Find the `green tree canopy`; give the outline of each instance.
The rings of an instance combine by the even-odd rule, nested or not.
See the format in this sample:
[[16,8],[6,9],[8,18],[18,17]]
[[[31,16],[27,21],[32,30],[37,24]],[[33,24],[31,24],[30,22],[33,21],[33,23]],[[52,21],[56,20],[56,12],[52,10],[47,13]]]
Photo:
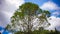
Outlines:
[[43,27],[43,28],[47,26],[48,25],[50,25],[48,22],[47,18],[50,16],[50,12],[45,10],[40,9],[38,5],[33,3],[28,2],[26,3],[25,3],[18,7],[20,8],[17,10],[16,11],[14,14],[11,18],[11,23],[7,25],[7,27],[6,28],[11,31],[24,31],[31,32],[29,31],[34,30],[38,28],[39,30],[39,27]]

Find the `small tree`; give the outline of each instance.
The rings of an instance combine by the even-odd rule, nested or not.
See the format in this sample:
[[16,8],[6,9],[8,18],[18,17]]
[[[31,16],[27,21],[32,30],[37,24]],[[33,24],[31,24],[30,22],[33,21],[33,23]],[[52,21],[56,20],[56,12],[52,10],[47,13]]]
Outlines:
[[20,8],[17,10],[16,11],[14,14],[11,18],[11,23],[7,25],[6,29],[7,28],[9,30],[14,32],[15,31],[25,31],[29,33],[30,32],[33,30],[37,29],[35,28],[43,27],[43,28],[47,26],[48,25],[50,24],[48,23],[47,19],[50,15],[50,12],[45,10],[40,9],[39,6],[33,3],[28,2],[26,3],[25,3],[18,7]]

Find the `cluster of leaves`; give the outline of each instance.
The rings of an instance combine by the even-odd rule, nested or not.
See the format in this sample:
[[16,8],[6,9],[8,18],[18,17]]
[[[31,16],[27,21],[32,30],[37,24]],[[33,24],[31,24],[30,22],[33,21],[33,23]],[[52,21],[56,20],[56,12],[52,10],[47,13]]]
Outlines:
[[[29,33],[30,34],[60,34],[60,32],[56,30],[55,31],[53,30],[48,31],[50,30],[35,30]],[[19,31],[19,32],[14,33],[16,34],[27,34],[27,32],[23,32]]]
[[[18,7],[20,8],[17,10],[16,11],[12,17],[11,18],[11,23],[7,25],[6,29],[10,30],[11,31],[18,31],[15,29],[19,29],[21,32],[21,30],[31,32],[32,28],[33,30],[35,25],[34,25],[34,21],[37,17],[38,19],[36,23],[35,21],[35,23],[39,24],[34,28],[37,28],[38,26],[41,27],[45,27],[48,22],[48,25],[50,25],[47,19],[50,15],[50,12],[49,11],[40,9],[38,5],[33,3],[28,2],[26,3],[25,3]],[[41,16],[38,16],[39,15]],[[18,28],[18,26],[19,26],[19,27]],[[36,30],[37,29],[35,29],[35,30]]]

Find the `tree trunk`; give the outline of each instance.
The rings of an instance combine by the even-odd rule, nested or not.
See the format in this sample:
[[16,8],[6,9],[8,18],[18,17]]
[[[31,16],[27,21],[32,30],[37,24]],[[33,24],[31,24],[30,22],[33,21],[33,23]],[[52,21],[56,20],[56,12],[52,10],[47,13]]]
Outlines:
[[30,34],[31,30],[31,15],[29,10],[28,17],[28,34]]

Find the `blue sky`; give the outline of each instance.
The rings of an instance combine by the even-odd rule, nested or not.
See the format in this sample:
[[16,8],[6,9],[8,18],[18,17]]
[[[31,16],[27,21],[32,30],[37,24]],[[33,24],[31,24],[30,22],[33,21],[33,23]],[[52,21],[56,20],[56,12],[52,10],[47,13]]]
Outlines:
[[[60,0],[25,0],[25,2],[31,2],[37,4],[41,7],[44,3],[50,3],[48,2],[52,3],[51,2],[57,5],[56,6],[56,7],[60,7]],[[52,6],[53,10],[51,10],[51,7],[49,10],[51,13],[58,12],[60,13],[60,9],[54,9]],[[52,14],[53,16],[60,17],[60,15]],[[46,6],[47,6],[47,5],[46,4]],[[49,7],[48,6],[48,8],[49,8]]]
[[[0,0],[0,26],[2,27],[6,27],[7,24],[10,23],[10,17],[12,16],[16,9],[20,8],[18,7],[20,6],[24,3],[27,2],[31,2],[39,5],[39,7],[43,10],[47,10],[51,12],[51,18],[50,16],[51,20],[48,19],[48,20],[50,23],[51,25],[46,29],[54,29],[56,27],[59,31],[60,29],[60,0],[12,0],[14,1],[10,0]],[[4,34],[5,30],[3,33]],[[2,30],[4,30],[3,28]],[[0,27],[0,29],[1,29],[1,28]],[[7,32],[7,34],[8,34],[8,33]]]

